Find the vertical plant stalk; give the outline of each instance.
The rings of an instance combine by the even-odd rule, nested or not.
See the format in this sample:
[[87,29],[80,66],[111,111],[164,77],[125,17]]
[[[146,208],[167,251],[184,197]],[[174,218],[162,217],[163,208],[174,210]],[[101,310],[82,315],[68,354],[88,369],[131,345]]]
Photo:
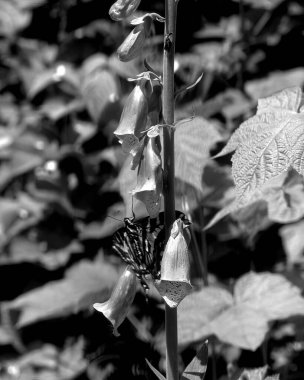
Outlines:
[[[165,0],[165,25],[164,38],[163,61],[163,115],[164,123],[169,126],[163,129],[164,170],[164,186],[163,190],[164,198],[164,215],[166,235],[166,240],[168,240],[170,233],[170,229],[175,219],[175,201],[174,180],[175,176],[174,165],[174,129],[169,127],[174,124],[174,63],[175,49],[176,27],[176,14],[177,0]],[[170,308],[166,303],[165,310],[166,349],[166,380],[178,380],[178,353],[177,346],[178,342],[177,325],[177,308]]]

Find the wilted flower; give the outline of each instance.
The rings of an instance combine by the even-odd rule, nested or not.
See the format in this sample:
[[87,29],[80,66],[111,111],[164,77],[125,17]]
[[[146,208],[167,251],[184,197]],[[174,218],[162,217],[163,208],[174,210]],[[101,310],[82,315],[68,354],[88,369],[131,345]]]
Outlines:
[[156,218],[160,210],[161,202],[160,204],[163,180],[162,182],[162,172],[159,136],[153,137],[147,137],[147,143],[141,155],[139,163],[137,179],[137,185],[132,193],[134,196],[145,204],[148,213],[151,218]]
[[135,12],[139,5],[141,1],[142,0],[117,0],[111,7],[109,11],[110,16],[113,20],[118,21],[125,19],[129,17]]
[[190,242],[190,236],[188,228],[190,223],[179,218],[175,221],[171,230],[171,234],[165,248],[161,264],[161,275],[160,280],[155,282],[155,284],[159,292],[167,304],[171,307],[177,307],[184,297],[189,294],[192,288],[190,281],[190,262],[188,250],[188,246]]
[[128,265],[120,277],[115,287],[112,292],[111,296],[109,300],[103,303],[96,303],[92,306],[98,311],[102,313],[112,324],[114,329],[113,332],[115,336],[119,336],[117,329],[119,327],[126,317],[129,309],[134,299],[136,293],[137,285],[136,275],[130,266]]

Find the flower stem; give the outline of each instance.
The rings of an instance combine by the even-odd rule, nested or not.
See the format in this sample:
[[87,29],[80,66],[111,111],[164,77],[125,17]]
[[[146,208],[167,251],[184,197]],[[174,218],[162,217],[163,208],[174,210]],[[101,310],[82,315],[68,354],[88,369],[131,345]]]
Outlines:
[[[174,62],[175,48],[176,26],[176,10],[177,0],[165,0],[165,27],[164,38],[163,61],[163,114],[164,124],[168,124],[169,128],[164,128],[163,133],[164,165],[164,187],[163,191],[164,197],[164,214],[166,234],[166,240],[170,235],[170,230],[175,218],[174,164],[174,129],[169,127],[174,124]],[[177,328],[177,308],[171,308],[166,305],[165,313],[166,345],[166,364],[167,380],[178,380],[178,356],[177,345],[178,341]]]

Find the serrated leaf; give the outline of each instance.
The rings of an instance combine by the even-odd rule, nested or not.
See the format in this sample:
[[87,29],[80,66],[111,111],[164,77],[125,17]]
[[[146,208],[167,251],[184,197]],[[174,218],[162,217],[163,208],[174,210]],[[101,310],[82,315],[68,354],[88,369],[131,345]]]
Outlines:
[[256,189],[260,189],[268,181],[278,176],[292,167],[303,176],[304,172],[302,161],[303,159],[304,137],[302,133],[304,120],[304,116],[301,108],[302,102],[302,91],[300,87],[293,87],[282,91],[267,98],[259,100],[257,114],[248,120],[241,124],[239,128],[231,137],[227,145],[216,157],[235,151],[232,160],[232,173],[236,188],[237,199],[246,199],[250,198]]
[[[180,331],[179,340],[181,345],[202,339],[214,333],[222,341],[245,349],[256,350],[262,342],[268,330],[268,322],[287,318],[293,315],[304,315],[304,299],[301,295],[301,290],[280,275],[267,272],[263,273],[249,272],[241,277],[234,286],[234,296],[224,289],[209,287],[188,296],[180,306],[178,318]],[[212,293],[216,300],[209,298]]]
[[208,356],[208,343],[206,340],[202,346],[190,363],[187,366],[184,371],[182,375],[181,380],[196,380],[200,379],[203,380],[205,376],[207,368]]
[[215,125],[200,117],[196,117],[187,121],[181,121],[176,125],[175,138],[175,176],[185,182],[193,186],[200,191],[202,191],[202,176],[204,168],[207,163],[210,156],[210,149],[217,143],[223,140],[223,139]]
[[13,321],[18,329],[42,320],[65,316],[78,312],[89,307],[95,302],[105,301],[109,294],[109,292],[117,279],[117,273],[113,267],[105,262],[97,263],[87,261],[83,261],[73,266],[67,273],[64,279],[51,282],[39,288],[23,294],[8,304],[8,308],[12,316],[17,309],[19,311],[19,315],[16,321]]
[[253,192],[250,198],[244,198],[238,199],[237,197],[215,215],[205,228],[206,229],[210,228],[220,220],[230,214],[234,214],[234,219],[238,220],[238,214],[248,211],[251,207],[252,212],[251,216],[254,217],[255,210],[253,206],[259,203],[264,203],[267,207],[267,214],[270,221],[282,223],[287,223],[294,222],[300,219],[304,216],[304,181],[303,176],[298,174],[294,169],[291,169],[270,180],[263,186]]

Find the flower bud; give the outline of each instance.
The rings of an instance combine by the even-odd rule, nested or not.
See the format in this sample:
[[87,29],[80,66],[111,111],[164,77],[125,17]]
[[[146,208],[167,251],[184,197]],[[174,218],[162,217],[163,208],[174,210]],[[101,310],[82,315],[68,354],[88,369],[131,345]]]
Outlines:
[[114,329],[113,332],[115,336],[119,336],[117,329],[119,327],[126,317],[129,309],[134,299],[136,293],[137,285],[136,275],[130,266],[128,265],[120,277],[113,291],[109,300],[103,303],[96,303],[92,306],[98,311],[102,313],[112,324]]
[[142,0],[117,0],[111,7],[109,11],[109,14],[112,19],[116,21],[120,21],[129,17],[135,12],[139,5],[141,1]]
[[162,188],[162,173],[159,136],[149,138],[147,135],[147,143],[142,153],[139,163],[137,179],[137,185],[132,193],[134,196],[145,204],[148,213],[151,218],[156,218],[160,211],[161,201],[160,203]]
[[132,60],[138,56],[141,52],[144,46],[145,40],[149,36],[152,24],[152,17],[148,13],[137,26],[133,29],[120,46],[117,51],[118,56],[121,61],[126,62]]
[[132,153],[139,145],[139,141],[142,136],[141,132],[145,130],[146,126],[148,111],[148,97],[152,91],[152,87],[149,79],[145,77],[136,78],[137,83],[133,90],[128,97],[122,113],[118,127],[114,132],[114,133],[122,144],[122,148],[125,153]]
[[160,280],[155,283],[157,289],[169,307],[177,307],[184,297],[189,294],[192,288],[190,281],[190,262],[188,250],[188,246],[190,242],[190,235],[188,230],[189,222],[184,222],[180,219],[177,219],[174,223],[172,228],[170,237],[166,245],[161,264],[161,275]]

